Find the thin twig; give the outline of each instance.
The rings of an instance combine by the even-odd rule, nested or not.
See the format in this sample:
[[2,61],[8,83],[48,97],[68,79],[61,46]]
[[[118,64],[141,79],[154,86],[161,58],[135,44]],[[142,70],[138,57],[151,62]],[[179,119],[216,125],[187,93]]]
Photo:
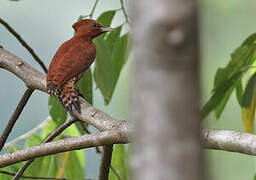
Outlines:
[[50,119],[51,118],[48,118],[46,119],[41,123],[37,126],[26,133],[6,143],[3,148],[4,149],[8,148],[18,143],[19,142],[23,141],[29,138],[31,135],[44,128],[44,127]]
[[35,60],[41,67],[44,71],[46,74],[47,72],[47,68],[43,62],[34,51],[26,42],[10,25],[5,21],[1,18],[0,17],[0,22],[10,33],[14,35],[19,42],[25,47]]
[[[50,142],[51,141],[60,134],[67,128],[73,124],[74,123],[78,121],[78,119],[76,118],[72,118],[71,120],[67,121],[58,128],[47,137],[43,142],[44,143]],[[31,159],[27,161],[19,170],[13,178],[13,180],[17,180],[21,177],[24,172],[35,159]]]
[[[48,180],[69,180],[65,178],[56,178],[46,177],[32,176],[21,176],[21,178],[32,179]],[[16,173],[7,172],[9,171],[4,171],[0,170],[0,173],[12,176],[16,175],[14,174]]]
[[91,18],[89,19],[91,19],[94,13],[99,0],[96,0],[94,4],[89,17]]
[[82,19],[88,17],[91,19],[95,11],[97,5],[99,1],[100,0],[96,0],[91,10],[90,14],[86,15],[81,15],[80,14],[79,19]]
[[117,170],[111,165],[110,164],[110,168],[115,175],[118,179],[118,180],[122,180],[121,176],[120,175],[118,171],[117,173]]
[[113,145],[111,144],[112,145],[107,145],[103,146],[103,150],[101,162],[99,172],[99,178],[97,179],[102,180],[108,180],[109,172],[109,167],[110,169],[112,155],[113,149]]
[[34,90],[28,88],[23,95],[16,108],[4,130],[0,138],[0,151],[1,151],[5,143],[15,124],[23,109],[28,101]]
[[121,8],[122,10],[127,23],[130,24],[129,19],[127,13],[125,9],[123,0],[120,0],[121,6]]

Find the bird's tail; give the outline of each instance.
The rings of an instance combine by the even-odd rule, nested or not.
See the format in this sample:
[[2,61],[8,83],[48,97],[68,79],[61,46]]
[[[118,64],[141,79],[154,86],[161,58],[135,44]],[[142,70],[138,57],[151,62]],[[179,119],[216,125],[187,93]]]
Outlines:
[[74,84],[65,84],[61,92],[58,97],[59,100],[65,109],[72,115],[73,110],[73,106],[77,112],[80,113],[81,113],[81,109],[79,99],[79,97],[78,97],[80,93],[75,88]]

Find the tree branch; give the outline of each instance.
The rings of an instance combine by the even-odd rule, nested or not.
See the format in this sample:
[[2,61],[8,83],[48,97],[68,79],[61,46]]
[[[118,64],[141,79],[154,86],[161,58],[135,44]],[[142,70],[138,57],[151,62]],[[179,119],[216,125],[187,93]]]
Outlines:
[[90,19],[91,19],[93,15],[97,5],[99,1],[100,0],[95,0],[95,2],[91,11],[90,16],[89,14]]
[[8,153],[3,155],[0,155],[0,168],[5,167],[18,162],[24,161],[35,158],[58,153],[69,151],[76,150],[93,147],[114,144],[122,144],[130,142],[129,136],[130,137],[131,136],[131,132],[127,131],[123,131],[123,129],[118,128],[111,130],[102,132],[95,134],[87,134],[82,136],[69,138],[52,142],[46,143],[31,147],[22,150],[18,150],[12,153]]
[[[73,124],[74,123],[78,121],[78,119],[76,118],[72,118],[71,120],[67,121],[58,128],[47,137],[43,142],[44,143],[50,142],[51,141],[60,134],[67,128]],[[13,180],[17,180],[21,177],[24,172],[35,159],[34,157],[33,159],[31,159],[24,164],[15,175],[13,178]]]
[[252,155],[256,156],[256,135],[252,134],[238,132],[227,130],[216,130],[204,129],[203,132],[203,140],[205,148],[211,149],[228,151],[232,152],[236,152],[244,154]]
[[28,101],[34,90],[28,88],[23,95],[15,110],[7,124],[0,138],[0,151],[1,151],[5,143],[15,124],[23,109]]
[[113,144],[109,145],[107,145],[103,146],[103,149],[101,162],[99,172],[99,178],[97,179],[102,180],[108,180],[109,174],[109,170],[111,165],[111,161],[113,148]]
[[[32,176],[21,176],[21,178],[28,179],[32,179],[47,180],[67,180],[69,179],[63,178],[56,178],[46,177]],[[14,174],[16,173],[7,172],[9,171],[4,171],[0,170],[0,173],[12,176],[16,175]]]
[[100,0],[95,0],[95,1],[91,10],[90,14],[86,15],[80,15],[79,19],[82,19],[88,17],[91,19],[95,11],[97,5],[99,1]]
[[121,8],[122,11],[126,20],[126,23],[130,24],[129,19],[127,13],[125,9],[123,0],[120,0]]
[[34,51],[24,40],[8,23],[2,19],[0,17],[0,22],[10,33],[14,35],[19,42],[25,47],[35,60],[41,67],[44,71],[46,74],[47,72],[47,68],[43,62],[36,54]]

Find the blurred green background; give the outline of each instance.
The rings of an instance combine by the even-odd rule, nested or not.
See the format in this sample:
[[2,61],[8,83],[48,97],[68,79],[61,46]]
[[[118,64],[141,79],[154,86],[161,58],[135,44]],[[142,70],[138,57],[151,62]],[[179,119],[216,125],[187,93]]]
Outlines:
[[[219,0],[200,0],[199,6],[201,53],[201,83],[202,105],[206,102],[209,97],[213,84],[214,75],[218,67],[222,67],[226,65],[230,58],[230,53],[241,44],[244,39],[256,31],[256,24],[254,23],[256,2],[249,0],[240,1],[228,0],[223,1]],[[63,1],[59,0],[25,0],[17,1],[0,0],[0,17],[5,20],[20,33],[23,38],[32,46],[35,51],[44,61],[47,66],[48,66],[59,45],[68,39],[73,35],[73,30],[71,26],[81,14],[88,14],[93,5],[94,1],[90,0]],[[221,151],[205,150],[207,171],[210,180],[236,180],[247,179],[252,180],[255,173],[254,164],[255,160],[253,156],[243,155]],[[129,119],[129,105],[130,61],[128,61],[120,76],[113,98],[109,106],[104,106],[103,98],[98,90],[95,90],[94,105],[105,112],[118,119]],[[0,95],[1,107],[0,109],[1,119],[0,133],[2,131],[15,108],[25,89],[23,82],[18,79],[13,75],[3,70],[0,70]],[[48,115],[48,95],[36,91],[27,105],[8,140],[10,140],[28,131],[44,120]],[[233,95],[220,119],[217,121],[212,114],[204,121],[203,126],[209,127],[215,129],[227,129],[231,130],[244,131],[241,120],[241,110],[236,100]],[[6,29],[0,25],[0,44],[9,51],[22,58],[41,71],[40,67],[36,64],[30,55]],[[92,178],[97,177],[99,157],[94,153],[94,149],[88,149],[86,152],[86,176]],[[119,0],[109,0],[105,1],[101,0],[97,6],[94,18],[104,11],[111,9],[116,9],[120,8],[120,4]],[[115,18],[113,24],[113,28],[125,21],[120,11]],[[127,5],[130,2],[125,1]]]

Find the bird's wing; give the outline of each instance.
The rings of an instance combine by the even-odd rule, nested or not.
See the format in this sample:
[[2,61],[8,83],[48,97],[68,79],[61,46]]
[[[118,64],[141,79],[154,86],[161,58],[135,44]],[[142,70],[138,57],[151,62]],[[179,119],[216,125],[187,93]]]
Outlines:
[[91,65],[95,58],[96,53],[96,49],[94,44],[90,41],[89,40],[71,39],[62,45],[58,50],[52,60],[47,76],[47,85],[52,84],[54,85],[54,89],[58,89],[70,79],[73,77],[77,76],[81,73],[83,72]]

